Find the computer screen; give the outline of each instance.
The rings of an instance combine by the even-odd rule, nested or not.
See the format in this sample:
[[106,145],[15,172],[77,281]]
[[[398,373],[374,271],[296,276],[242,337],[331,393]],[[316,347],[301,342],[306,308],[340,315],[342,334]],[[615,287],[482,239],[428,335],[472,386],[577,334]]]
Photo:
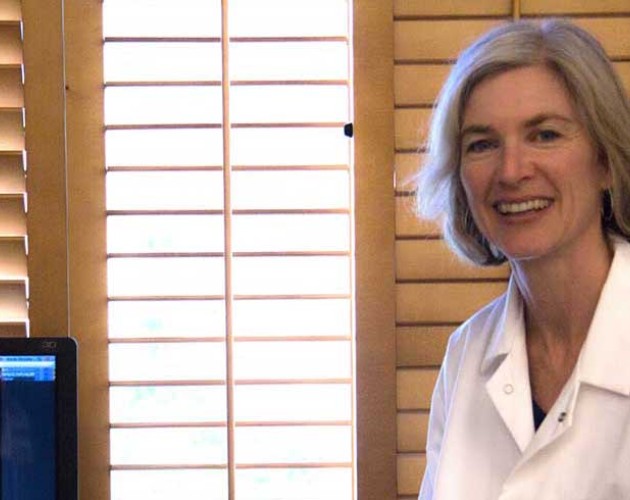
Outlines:
[[2,500],[28,499],[33,500],[48,500],[56,498],[56,485],[55,372],[56,356],[14,356],[0,355],[0,453],[2,457],[0,464],[0,488]]
[[0,500],[76,500],[77,490],[76,346],[73,340],[66,337],[58,339],[10,339],[0,338]]

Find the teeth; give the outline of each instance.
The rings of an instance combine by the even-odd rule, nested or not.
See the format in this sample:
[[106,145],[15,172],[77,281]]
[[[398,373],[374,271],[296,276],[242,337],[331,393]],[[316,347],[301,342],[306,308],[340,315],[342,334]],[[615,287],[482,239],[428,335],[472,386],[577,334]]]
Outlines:
[[542,199],[535,199],[526,201],[514,203],[499,203],[497,206],[498,211],[502,214],[515,214],[533,210],[540,210],[550,205],[550,201]]

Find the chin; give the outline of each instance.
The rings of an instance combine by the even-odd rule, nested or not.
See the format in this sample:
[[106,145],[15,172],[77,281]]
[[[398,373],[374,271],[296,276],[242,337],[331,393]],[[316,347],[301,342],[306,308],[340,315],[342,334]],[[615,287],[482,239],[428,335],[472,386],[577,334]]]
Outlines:
[[528,244],[516,245],[504,245],[498,244],[496,246],[507,259],[509,262],[528,261],[544,257],[550,254],[551,250],[543,247],[532,245],[530,241]]

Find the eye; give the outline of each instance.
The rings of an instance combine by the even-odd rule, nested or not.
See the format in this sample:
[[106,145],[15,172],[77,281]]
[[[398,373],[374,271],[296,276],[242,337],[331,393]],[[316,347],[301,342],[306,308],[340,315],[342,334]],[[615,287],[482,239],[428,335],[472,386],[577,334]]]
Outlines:
[[560,133],[554,130],[550,129],[543,129],[535,132],[534,135],[534,140],[538,142],[552,142],[560,137]]
[[469,144],[465,145],[464,149],[465,153],[478,154],[486,152],[490,150],[496,146],[496,141],[488,139],[480,139],[470,142]]

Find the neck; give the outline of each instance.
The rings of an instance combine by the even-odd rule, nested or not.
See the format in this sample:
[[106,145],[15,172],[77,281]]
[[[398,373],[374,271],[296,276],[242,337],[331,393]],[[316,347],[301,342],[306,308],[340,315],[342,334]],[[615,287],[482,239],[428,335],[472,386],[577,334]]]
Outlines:
[[525,304],[525,318],[527,334],[530,341],[540,342],[544,346],[550,347],[562,345],[566,348],[580,348],[586,336],[612,261],[612,251],[603,235],[600,241],[596,241],[588,248],[583,247],[571,255],[553,256],[546,258],[511,263],[516,282]]

